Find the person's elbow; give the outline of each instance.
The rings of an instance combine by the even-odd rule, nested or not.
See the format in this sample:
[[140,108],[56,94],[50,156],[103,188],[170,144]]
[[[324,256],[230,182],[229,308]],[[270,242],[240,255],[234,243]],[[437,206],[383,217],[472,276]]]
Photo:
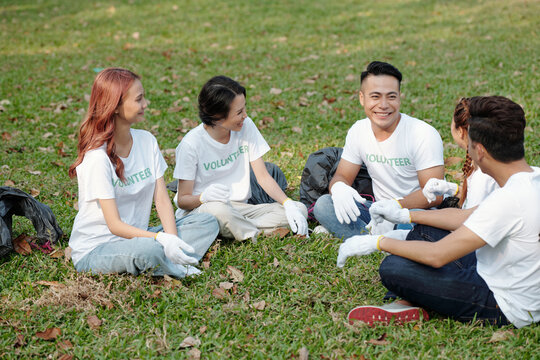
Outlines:
[[424,264],[434,268],[440,268],[449,263],[447,257],[442,254],[438,252],[428,252],[424,258]]

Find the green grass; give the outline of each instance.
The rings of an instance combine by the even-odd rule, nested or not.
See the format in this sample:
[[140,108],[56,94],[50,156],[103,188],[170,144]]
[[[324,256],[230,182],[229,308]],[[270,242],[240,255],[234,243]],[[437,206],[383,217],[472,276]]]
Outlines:
[[[202,84],[212,76],[223,73],[242,82],[248,90],[248,112],[257,124],[267,115],[276,120],[261,131],[273,150],[264,158],[282,167],[290,183],[290,195],[297,198],[301,172],[309,153],[326,146],[342,146],[348,128],[363,115],[357,96],[360,73],[372,59],[390,61],[404,73],[402,111],[430,122],[443,136],[446,156],[465,156],[453,145],[449,129],[450,118],[456,101],[463,96],[494,94],[506,96],[523,105],[527,116],[526,147],[528,163],[540,166],[539,112],[540,2],[520,0],[466,1],[326,1],[163,1],[158,4],[140,1],[89,2],[4,0],[0,2],[0,136],[0,186],[10,181],[24,191],[38,190],[37,199],[51,207],[66,235],[60,247],[65,248],[76,211],[77,184],[67,176],[67,168],[76,156],[76,134],[97,68],[124,66],[140,74],[151,104],[146,121],[139,126],[156,134],[162,150],[174,149],[182,136],[181,119],[197,120],[196,97]],[[334,266],[339,240],[315,236],[308,241],[292,237],[263,239],[257,244],[223,242],[211,259],[211,267],[199,277],[172,283],[146,277],[78,275],[69,263],[35,252],[26,257],[14,254],[0,260],[0,358],[56,358],[66,353],[79,358],[187,358],[189,349],[179,348],[185,336],[197,337],[202,358],[295,358],[304,346],[313,358],[538,358],[539,325],[513,331],[506,340],[488,343],[496,328],[478,323],[463,324],[437,316],[428,322],[400,327],[350,327],[344,319],[354,305],[380,303],[385,291],[376,273],[382,255],[351,259],[343,270]],[[81,308],[53,303],[51,289],[35,283],[41,279],[71,285],[85,283],[93,295],[75,302]],[[222,300],[213,296],[212,291],[229,278],[228,265],[241,269],[246,278]],[[34,334],[51,327],[59,327],[63,333],[54,341],[39,340]],[[30,222],[17,217],[13,234],[33,233]],[[95,314],[104,322],[97,330],[89,327],[86,318]],[[175,155],[169,154],[166,180],[171,181]],[[377,338],[387,333],[387,345],[373,345],[365,341]],[[264,299],[265,309],[256,311],[251,305]],[[25,338],[23,347],[13,346],[19,333]],[[169,112],[177,100],[184,108],[179,112]],[[113,304],[112,309],[95,299],[98,295]],[[74,346],[64,350],[59,342],[69,340]],[[270,88],[283,89],[281,95],[271,95]]]

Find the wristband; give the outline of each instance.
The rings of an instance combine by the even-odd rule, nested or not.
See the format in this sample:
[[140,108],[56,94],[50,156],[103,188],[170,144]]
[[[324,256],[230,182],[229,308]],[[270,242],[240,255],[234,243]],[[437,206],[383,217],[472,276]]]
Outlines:
[[404,208],[403,207],[399,201],[400,200],[404,199],[402,198],[395,198],[392,200],[395,200],[398,204],[400,207],[400,208]]
[[291,199],[287,197],[281,204],[284,205],[285,203],[286,202],[290,200],[291,200]]
[[202,192],[199,196],[199,201],[202,205],[203,203],[203,202],[201,198],[202,198]]
[[459,190],[459,186],[457,186],[455,193],[452,195],[455,196],[458,194]]
[[160,232],[158,232],[154,235],[154,239],[157,240],[157,236],[158,236]]
[[380,235],[377,239],[376,246],[379,251],[383,251],[382,250],[380,247],[380,240],[385,237],[382,235]]

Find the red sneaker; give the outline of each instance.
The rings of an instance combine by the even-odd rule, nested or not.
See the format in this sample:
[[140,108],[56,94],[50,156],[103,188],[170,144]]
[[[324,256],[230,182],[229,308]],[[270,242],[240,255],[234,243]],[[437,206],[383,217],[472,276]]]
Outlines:
[[393,320],[397,324],[413,321],[417,321],[421,319],[425,320],[429,320],[428,314],[424,309],[417,307],[413,307],[397,303],[394,302],[383,306],[360,306],[351,310],[348,315],[348,320],[351,325],[356,321],[360,321],[366,323],[371,326],[378,322],[379,323],[388,324]]

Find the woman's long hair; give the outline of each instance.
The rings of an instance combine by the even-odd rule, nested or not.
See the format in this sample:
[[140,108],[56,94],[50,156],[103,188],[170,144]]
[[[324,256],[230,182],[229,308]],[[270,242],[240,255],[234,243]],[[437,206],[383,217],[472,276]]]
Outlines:
[[122,102],[124,96],[131,86],[133,81],[140,78],[138,75],[128,70],[120,68],[108,68],[103,70],[97,75],[92,88],[87,115],[81,125],[79,130],[78,145],[78,156],[74,163],[70,166],[68,174],[72,179],[76,174],[76,168],[83,160],[86,153],[90,150],[98,148],[106,142],[106,152],[111,162],[115,167],[115,171],[118,177],[123,181],[125,180],[123,163],[115,151],[114,137],[115,127],[115,111]]
[[[458,103],[455,108],[453,118],[456,129],[463,128],[466,132],[469,124],[469,120],[471,116],[469,112],[469,98],[462,98]],[[471,158],[467,150],[466,158],[462,168],[463,177],[462,188],[460,199],[458,204],[461,208],[467,196],[467,180],[469,176],[470,176],[474,169]]]

